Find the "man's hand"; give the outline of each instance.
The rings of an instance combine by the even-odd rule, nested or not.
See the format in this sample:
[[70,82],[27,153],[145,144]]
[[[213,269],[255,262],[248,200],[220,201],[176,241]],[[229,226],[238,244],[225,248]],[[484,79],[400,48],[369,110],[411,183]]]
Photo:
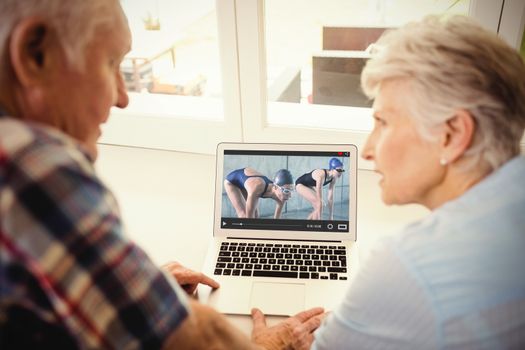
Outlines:
[[313,341],[313,332],[319,327],[325,311],[321,308],[312,308],[312,309],[301,312],[272,327],[267,327],[264,314],[258,309],[252,309],[253,328],[252,335],[252,341],[268,350],[277,349],[308,349]]
[[186,268],[177,262],[169,262],[161,267],[173,275],[181,287],[190,295],[194,293],[199,283],[207,285],[215,289],[219,287],[219,283],[207,276],[202,273]]

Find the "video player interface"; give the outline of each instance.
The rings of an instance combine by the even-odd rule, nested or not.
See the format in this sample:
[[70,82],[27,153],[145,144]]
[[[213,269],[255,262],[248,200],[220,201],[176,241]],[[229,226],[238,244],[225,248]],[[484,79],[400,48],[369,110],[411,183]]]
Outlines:
[[341,233],[349,233],[350,194],[349,173],[355,169],[349,169],[350,152],[262,151],[224,150],[224,158],[222,184],[221,227],[230,229],[259,230],[307,231]]

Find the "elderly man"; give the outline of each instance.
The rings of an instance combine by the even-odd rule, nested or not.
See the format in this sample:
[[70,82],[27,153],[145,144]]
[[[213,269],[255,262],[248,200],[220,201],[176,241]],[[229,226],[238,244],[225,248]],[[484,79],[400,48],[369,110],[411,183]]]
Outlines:
[[[0,336],[0,348],[115,348],[213,348],[246,349],[254,347],[277,348],[288,346],[294,328],[314,330],[319,322],[320,308],[304,312],[270,329],[265,326],[262,314],[254,313],[254,343],[231,327],[222,316],[210,309],[190,300],[171,276],[160,271],[138,247],[124,237],[115,199],[97,177],[92,164],[97,155],[96,142],[100,135],[100,125],[106,121],[112,106],[123,108],[129,103],[119,68],[120,63],[130,46],[130,33],[118,0],[0,0]],[[214,280],[175,264],[167,267],[189,293],[199,282],[218,287]]]

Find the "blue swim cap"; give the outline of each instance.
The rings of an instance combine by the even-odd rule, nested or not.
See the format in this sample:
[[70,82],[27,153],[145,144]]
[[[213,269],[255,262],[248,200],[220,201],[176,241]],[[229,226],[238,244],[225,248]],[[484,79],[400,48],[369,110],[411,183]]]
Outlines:
[[294,180],[292,174],[286,169],[281,169],[276,172],[274,179],[274,183],[279,186],[283,186],[289,184],[293,184]]
[[338,168],[343,168],[343,163],[337,158],[331,158],[329,162],[329,168],[330,170]]

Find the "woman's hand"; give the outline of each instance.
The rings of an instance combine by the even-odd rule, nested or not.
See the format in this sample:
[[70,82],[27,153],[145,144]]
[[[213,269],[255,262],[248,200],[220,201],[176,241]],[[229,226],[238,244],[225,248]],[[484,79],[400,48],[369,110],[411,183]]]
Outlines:
[[324,310],[318,307],[298,313],[294,316],[287,319],[272,327],[267,326],[264,314],[258,309],[252,309],[253,328],[252,335],[252,341],[267,350],[280,349],[308,349],[313,341],[313,332],[319,327],[324,316]]

